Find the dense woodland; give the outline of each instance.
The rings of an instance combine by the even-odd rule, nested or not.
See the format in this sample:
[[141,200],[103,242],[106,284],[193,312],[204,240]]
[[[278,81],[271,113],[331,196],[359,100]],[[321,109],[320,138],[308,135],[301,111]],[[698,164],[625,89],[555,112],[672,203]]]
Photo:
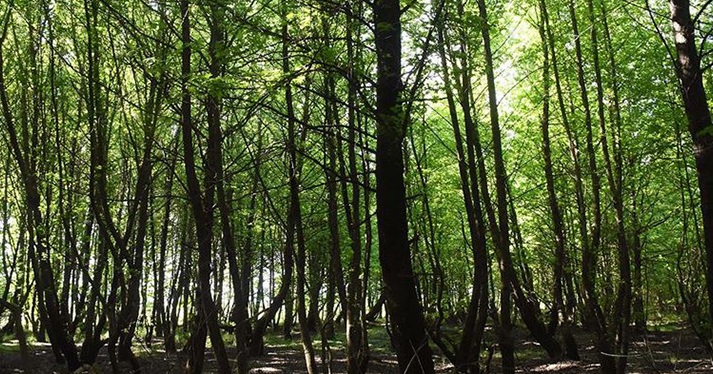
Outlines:
[[[666,325],[688,333],[706,357],[713,348],[713,127],[706,92],[713,89],[713,6],[709,0],[387,0],[1,0],[0,5],[0,332],[0,358],[21,355],[15,370],[41,373],[36,356],[43,346],[59,372],[159,373],[147,352],[159,352],[178,363],[173,372],[249,373],[280,341],[300,344],[294,370],[311,373],[376,373],[375,356],[392,357],[395,373],[513,373],[522,366],[521,340],[531,341],[535,356],[551,363],[583,361],[587,349],[594,372],[631,372],[634,343]],[[370,337],[388,336],[378,350]]]

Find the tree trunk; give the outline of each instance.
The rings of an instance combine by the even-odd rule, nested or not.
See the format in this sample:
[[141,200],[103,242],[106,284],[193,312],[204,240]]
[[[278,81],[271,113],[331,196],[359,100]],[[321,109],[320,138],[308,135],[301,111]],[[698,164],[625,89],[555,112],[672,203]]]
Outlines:
[[601,230],[602,218],[600,197],[601,183],[596,161],[596,155],[594,146],[591,111],[586,86],[586,81],[580,36],[573,0],[569,0],[568,4],[574,38],[578,81],[585,119],[586,137],[586,147],[589,170],[592,186],[593,205],[594,215],[591,230],[591,242],[584,246],[582,256],[582,270],[583,296],[586,307],[586,320],[594,329],[597,341],[595,345],[600,353],[599,357],[602,373],[614,373],[616,369],[616,361],[613,355],[613,342],[608,333],[607,321],[598,299],[596,288],[596,256],[601,244]]
[[480,373],[480,352],[487,314],[488,287],[487,270],[487,252],[485,232],[485,227],[477,183],[470,184],[471,178],[477,181],[477,176],[468,174],[476,174],[476,164],[468,162],[458,116],[455,99],[452,90],[446,48],[445,32],[442,22],[438,22],[438,43],[444,84],[451,122],[453,129],[458,160],[459,172],[467,219],[470,244],[475,264],[473,271],[473,284],[479,286],[473,287],[458,351],[454,354],[455,364],[461,372],[474,373]]
[[[182,87],[181,123],[183,142],[184,162],[189,201],[191,205],[196,225],[196,232],[198,243],[198,282],[197,295],[199,303],[199,311],[196,322],[197,329],[191,339],[192,359],[193,366],[191,372],[199,373],[202,366],[203,352],[205,348],[206,330],[210,337],[213,349],[218,366],[218,372],[222,374],[229,374],[231,371],[218,323],[218,311],[211,294],[211,269],[212,247],[213,209],[217,168],[213,163],[220,154],[221,138],[216,136],[215,129],[209,130],[205,171],[206,194],[201,198],[200,184],[196,175],[191,112],[191,94],[188,87],[191,71],[191,44],[189,0],[181,0],[182,26]],[[209,117],[218,115],[217,111],[217,103],[207,105]]]
[[599,59],[598,40],[595,14],[592,0],[588,0],[587,4],[589,12],[593,62],[595,74],[597,101],[597,112],[599,121],[600,139],[607,179],[615,211],[618,249],[617,262],[619,273],[619,281],[615,305],[612,318],[614,325],[610,327],[614,329],[609,335],[616,337],[615,345],[616,359],[616,371],[620,374],[624,374],[626,370],[629,339],[629,328],[631,317],[631,311],[632,287],[629,245],[627,241],[621,180],[620,176],[615,176],[610,155],[608,138],[606,134],[606,120],[605,116],[603,83]]
[[551,311],[555,327],[561,312],[561,331],[564,342],[564,354],[567,359],[579,360],[577,346],[571,332],[571,317],[565,304],[563,286],[567,259],[566,252],[566,239],[562,215],[556,193],[552,161],[549,130],[550,120],[550,60],[545,29],[548,27],[548,14],[544,0],[540,0],[539,4],[542,19],[539,25],[540,36],[542,41],[543,57],[543,98],[541,124],[543,143],[542,149],[549,206],[552,219],[555,242],[554,296],[554,304]]
[[[294,111],[292,92],[292,82],[288,79],[285,89],[285,101],[287,107],[289,170],[290,204],[290,219],[288,219],[287,238],[287,247],[294,247],[296,243],[297,249],[295,260],[297,267],[297,282],[296,287],[297,309],[300,332],[308,374],[316,374],[318,369],[316,365],[310,332],[308,326],[306,298],[306,252],[299,191],[300,183],[301,164],[297,157],[296,117]],[[283,73],[287,76],[291,74],[288,48],[289,42],[287,15],[283,13],[282,28],[282,63]]]
[[400,371],[404,373],[434,373],[432,354],[427,338],[424,320],[416,289],[416,282],[411,263],[406,214],[406,193],[404,180],[403,141],[408,120],[404,116],[401,98],[403,90],[401,79],[401,40],[400,5],[398,0],[380,0],[373,4],[375,38],[377,61],[377,81],[376,85],[377,101],[376,111],[377,131],[376,170],[376,194],[380,260],[385,288],[387,309],[390,315],[392,342],[395,347]]
[[[80,365],[79,357],[73,339],[67,332],[66,320],[62,318],[63,313],[60,308],[60,303],[55,285],[54,274],[50,261],[49,234],[44,227],[45,223],[40,207],[41,197],[39,190],[37,172],[31,167],[33,163],[28,160],[30,155],[22,150],[17,132],[14,123],[14,119],[8,101],[3,62],[3,46],[7,33],[3,31],[0,38],[0,103],[11,151],[19,167],[25,200],[28,211],[28,230],[30,234],[30,254],[34,254],[35,259],[31,261],[37,264],[33,267],[37,291],[42,297],[46,314],[48,333],[54,351],[59,352],[66,362],[70,371],[76,370]],[[2,26],[3,30],[7,30],[7,24],[11,18],[8,13]]]
[[[329,280],[327,299],[327,316],[325,322],[325,335],[329,338],[334,338],[336,313],[335,309],[335,290],[338,296],[343,309],[346,302],[346,291],[344,283],[344,273],[342,265],[339,224],[339,213],[337,189],[337,163],[336,148],[337,136],[336,115],[332,112],[333,103],[325,99],[325,121],[328,127],[324,138],[328,165],[325,174],[327,189],[328,216],[330,257]],[[333,96],[335,83],[332,75],[327,75],[327,99],[337,100]],[[329,21],[323,20],[326,29]]]
[[353,80],[358,78],[354,72],[357,56],[354,46],[355,40],[359,35],[355,35],[355,18],[363,14],[361,4],[355,11],[350,1],[346,10],[347,30],[346,28],[347,57],[349,61],[348,73],[347,144],[348,149],[347,154],[348,177],[352,182],[350,200],[346,182],[341,185],[349,235],[351,240],[351,254],[349,266],[345,309],[346,313],[347,345],[347,370],[349,374],[363,373],[367,371],[369,356],[367,341],[367,332],[363,324],[363,298],[362,281],[363,271],[362,267],[363,255],[362,251],[361,212],[361,188],[358,183],[359,178],[357,160],[356,156],[358,116],[355,106],[357,105],[357,83]]
[[501,341],[501,351],[503,355],[503,370],[512,373],[515,369],[512,338],[510,334],[511,324],[510,320],[511,294],[515,295],[515,302],[522,318],[529,330],[546,351],[551,358],[559,359],[562,354],[561,346],[547,331],[546,327],[540,319],[540,313],[538,305],[526,295],[515,270],[510,249],[509,221],[508,216],[508,183],[501,142],[501,137],[492,50],[491,50],[487,8],[484,0],[478,0],[479,16],[483,23],[481,31],[488,89],[490,120],[493,140],[493,148],[496,188],[497,220],[493,213],[489,212],[493,238],[499,253],[498,261],[500,266],[502,287],[501,292],[501,307],[500,320],[502,332]]
[[[706,287],[708,294],[708,306],[709,318],[713,319],[713,125],[704,87],[699,55],[696,49],[695,38],[695,26],[691,17],[689,0],[670,0],[670,9],[676,43],[676,51],[677,55],[676,68],[681,93],[689,128],[693,142],[694,155],[698,177],[698,184],[700,192],[706,260]],[[708,323],[711,329],[709,337],[713,337],[713,324]]]

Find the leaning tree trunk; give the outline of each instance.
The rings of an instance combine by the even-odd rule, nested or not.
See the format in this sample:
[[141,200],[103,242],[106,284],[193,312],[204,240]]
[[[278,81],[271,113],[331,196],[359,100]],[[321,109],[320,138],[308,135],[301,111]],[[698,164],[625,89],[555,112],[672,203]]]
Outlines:
[[[347,55],[349,60],[348,77],[348,95],[347,124],[348,130],[347,141],[349,149],[347,153],[348,177],[352,182],[351,187],[351,200],[345,182],[342,185],[343,198],[352,252],[349,264],[348,279],[346,290],[347,350],[347,371],[351,374],[366,372],[369,358],[369,351],[367,341],[367,332],[362,320],[364,307],[363,300],[362,279],[366,279],[362,265],[364,256],[362,252],[363,238],[361,228],[362,223],[360,202],[361,198],[361,187],[358,183],[358,172],[356,150],[358,119],[358,114],[355,108],[357,84],[354,72],[354,66],[357,54],[355,50],[355,41],[360,37],[355,26],[355,20],[362,14],[362,5],[353,10],[351,2],[346,9],[346,18],[347,26],[346,33]],[[369,177],[365,175],[364,180]]]
[[610,188],[612,202],[614,206],[616,215],[617,231],[619,282],[617,289],[616,302],[611,320],[613,321],[609,336],[617,338],[614,342],[616,367],[617,373],[622,374],[626,371],[629,339],[629,327],[631,316],[631,269],[629,247],[626,236],[626,232],[621,179],[614,174],[606,131],[603,84],[599,58],[597,27],[595,25],[596,19],[592,0],[588,0],[587,5],[589,13],[592,54],[595,75],[597,102],[597,116],[599,121],[600,141],[604,161],[606,178]]

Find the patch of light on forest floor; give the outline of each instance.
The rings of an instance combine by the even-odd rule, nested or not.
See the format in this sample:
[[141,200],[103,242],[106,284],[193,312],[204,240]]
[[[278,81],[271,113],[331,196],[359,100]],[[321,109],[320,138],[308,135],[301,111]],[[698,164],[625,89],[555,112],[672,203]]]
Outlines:
[[554,372],[574,368],[579,366],[577,362],[573,361],[564,361],[560,362],[540,365],[531,369],[530,372]]
[[439,371],[453,371],[452,368],[453,370],[455,366],[453,364],[449,363],[440,363],[436,364],[436,370]]
[[693,366],[691,367],[700,366],[704,367],[707,366],[707,365],[705,360],[693,359],[682,359],[672,358],[671,357],[670,362],[677,364],[687,364]]
[[257,367],[259,368],[254,368],[250,369],[249,373],[252,374],[267,373],[283,373],[283,370],[275,368],[267,367]]
[[[277,352],[270,352],[266,355],[270,357],[269,360],[269,361],[274,362],[287,362],[287,359],[283,357],[283,355]],[[295,354],[298,352],[292,352]]]
[[522,343],[523,346],[527,346],[531,345],[536,346],[540,346],[540,343],[533,341],[526,341]]

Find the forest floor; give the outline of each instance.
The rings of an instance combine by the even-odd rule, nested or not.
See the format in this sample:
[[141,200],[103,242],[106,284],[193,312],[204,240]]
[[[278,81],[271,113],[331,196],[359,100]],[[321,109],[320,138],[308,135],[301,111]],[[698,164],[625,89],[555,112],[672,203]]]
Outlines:
[[[629,373],[645,374],[676,373],[713,373],[713,364],[710,356],[689,329],[669,327],[636,337],[630,348]],[[554,363],[547,359],[542,349],[522,330],[516,330],[516,359],[518,373],[546,373],[569,374],[598,372],[597,356],[591,343],[591,336],[580,331],[575,334],[580,350],[581,360]],[[306,373],[304,358],[299,340],[286,340],[276,334],[266,337],[266,355],[252,360],[250,373]],[[67,372],[65,366],[54,363],[48,344],[32,344],[32,362],[23,364],[15,341],[0,342],[0,374],[13,373],[63,374]],[[161,342],[155,342],[152,349],[142,345],[136,347],[135,352],[139,358],[143,373],[153,374],[174,373],[179,374],[185,362],[185,356],[181,354],[167,354],[161,349]],[[382,326],[370,330],[369,339],[372,350],[372,355],[368,373],[398,373],[397,362],[390,349],[388,338]],[[332,373],[344,373],[347,367],[341,335],[337,340],[329,342],[332,354]],[[112,373],[105,349],[101,352],[98,362],[90,373]],[[439,373],[451,373],[453,369],[442,356],[436,355],[436,364]],[[215,372],[215,363],[209,349],[206,353],[206,373]],[[491,373],[500,373],[499,355],[496,351],[491,362]],[[320,358],[321,344],[315,340],[315,353],[321,370],[323,368]],[[130,372],[126,366],[126,373]]]

